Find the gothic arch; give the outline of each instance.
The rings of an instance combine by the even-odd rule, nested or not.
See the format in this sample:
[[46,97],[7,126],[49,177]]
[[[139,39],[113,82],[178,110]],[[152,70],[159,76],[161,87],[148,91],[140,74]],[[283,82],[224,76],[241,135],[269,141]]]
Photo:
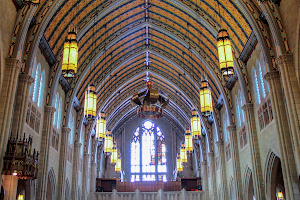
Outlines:
[[254,195],[254,191],[253,178],[253,174],[251,168],[248,166],[247,166],[245,171],[244,180],[244,187],[243,191],[244,197],[245,200],[252,200]]
[[67,177],[65,188],[65,200],[70,200],[71,196],[70,186],[68,178]]
[[55,174],[53,168],[50,168],[48,171],[48,175],[47,186],[46,199],[48,200],[52,200],[50,199],[55,200],[56,198],[56,183]]
[[267,199],[276,199],[277,197],[276,198],[277,189],[280,188],[280,190],[284,193],[285,193],[285,189],[284,188],[282,172],[281,165],[281,161],[279,155],[272,150],[270,148],[267,158],[267,160],[265,168],[265,181],[266,189]]
[[232,200],[236,200],[236,194],[235,190],[234,181],[233,177],[230,178],[229,189],[229,198],[230,200],[230,196]]

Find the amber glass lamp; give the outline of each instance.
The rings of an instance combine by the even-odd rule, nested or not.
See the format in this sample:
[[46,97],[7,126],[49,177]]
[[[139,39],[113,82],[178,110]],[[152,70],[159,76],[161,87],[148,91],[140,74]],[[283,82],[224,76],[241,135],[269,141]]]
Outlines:
[[180,154],[177,154],[177,161],[176,159],[177,167],[177,172],[182,172],[183,171],[183,167],[181,161]]
[[202,134],[201,130],[201,125],[200,118],[197,111],[195,110],[192,111],[191,125],[191,129],[192,137],[195,139],[199,139],[199,138]]
[[89,120],[93,120],[95,118],[96,114],[96,110],[97,96],[95,90],[95,86],[91,84],[90,86],[89,84],[87,91],[85,93],[85,104],[84,111],[85,117]]
[[106,121],[104,112],[101,112],[99,117],[97,121],[96,134],[96,138],[100,140],[101,140],[105,137],[106,129]]
[[277,195],[277,196],[279,200],[283,200],[283,193],[282,192],[278,192]]
[[221,71],[224,78],[228,80],[229,77],[234,74],[234,65],[233,58],[232,47],[230,39],[228,33],[226,29],[220,29],[218,35],[217,43],[219,58],[219,62]]
[[188,129],[187,131],[186,129],[185,139],[186,151],[187,153],[191,153],[193,150],[193,143],[191,131]]
[[78,50],[77,40],[76,37],[76,33],[74,32],[69,32],[66,40],[65,40],[63,52],[62,69],[62,75],[67,78],[74,77],[77,71]]
[[212,105],[212,100],[211,91],[209,87],[208,86],[208,82],[209,81],[205,80],[201,82],[200,95],[200,101],[201,111],[202,115],[207,116],[211,115],[213,110]]
[[116,165],[117,163],[118,156],[117,151],[116,143],[114,143],[112,149],[111,159],[111,163],[112,165]]
[[109,131],[108,129],[105,139],[105,144],[104,151],[106,154],[110,154],[112,153],[113,143],[113,139],[111,133],[110,129]]
[[115,171],[119,173],[121,172],[121,159],[119,153],[118,155],[117,162],[115,166]]
[[184,143],[181,143],[180,155],[181,161],[182,164],[186,164],[187,162],[187,157],[186,148]]

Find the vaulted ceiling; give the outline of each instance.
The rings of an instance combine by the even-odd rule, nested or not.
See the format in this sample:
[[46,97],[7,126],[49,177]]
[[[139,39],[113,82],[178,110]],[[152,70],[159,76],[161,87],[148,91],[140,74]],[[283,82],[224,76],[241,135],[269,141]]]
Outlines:
[[[74,91],[83,106],[84,93],[89,83],[95,82],[98,96],[97,103],[97,111],[105,110],[110,128],[118,127],[134,117],[136,112],[130,102],[131,95],[136,91],[146,88],[145,80],[146,70],[150,72],[155,87],[167,93],[171,101],[164,114],[165,119],[182,129],[188,125],[192,109],[198,106],[199,98],[199,87],[202,78],[207,78],[212,90],[213,101],[216,102],[225,84],[219,69],[218,56],[216,44],[217,31],[222,27],[227,28],[233,44],[235,55],[239,56],[252,31],[249,23],[234,0],[102,0],[61,0],[56,11],[48,24],[44,34],[55,56],[59,59],[62,54],[63,44],[68,32],[72,27],[76,26],[78,34],[79,49],[78,72],[75,78],[69,81],[72,86],[79,85],[78,90]],[[48,1],[42,0],[36,14],[42,11]],[[252,6],[259,10],[257,3],[253,0]]]

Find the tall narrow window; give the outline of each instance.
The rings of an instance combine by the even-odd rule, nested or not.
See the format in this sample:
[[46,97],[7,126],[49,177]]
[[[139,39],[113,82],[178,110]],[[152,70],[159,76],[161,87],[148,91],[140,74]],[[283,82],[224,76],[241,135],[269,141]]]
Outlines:
[[45,77],[45,71],[43,71],[41,77],[39,90],[38,103],[38,107],[42,107],[43,97],[44,93]]
[[257,103],[260,104],[261,102],[259,88],[257,74],[255,69],[253,67],[253,79],[254,89],[255,95],[257,99]]
[[39,94],[39,88],[40,90],[39,84],[40,86],[41,71],[41,67],[39,63],[37,66],[35,77],[35,79],[33,91],[33,96],[32,100],[35,102],[37,102]]
[[151,181],[160,180],[165,181],[167,180],[166,175],[167,170],[166,165],[166,150],[165,139],[163,134],[160,129],[156,125],[149,121],[147,121],[142,124],[142,126],[137,128],[133,136],[131,144],[131,181]]
[[257,67],[259,79],[260,89],[260,93],[262,97],[263,98],[267,97],[266,96],[266,94],[265,87],[263,77],[261,66],[259,61],[257,61]]
[[240,112],[240,102],[238,97],[236,95],[236,113],[237,123],[240,128],[242,121],[241,123],[241,119],[240,115],[241,117]]
[[56,93],[55,104],[54,106],[56,110],[54,114],[53,125],[55,125],[56,127],[58,115],[59,100],[59,93]]
[[[35,58],[33,66],[32,65],[31,77],[35,78],[36,76],[36,72],[37,62],[36,58]],[[30,87],[29,97],[32,98],[33,98],[33,91],[35,83],[34,81],[33,85],[32,83]]]
[[241,124],[245,122],[244,110],[242,109],[241,109],[243,105],[243,99],[241,94],[239,91],[239,101],[240,115],[240,120]]
[[58,113],[57,124],[57,129],[60,129],[61,121],[62,107],[62,98],[60,97],[58,109]]

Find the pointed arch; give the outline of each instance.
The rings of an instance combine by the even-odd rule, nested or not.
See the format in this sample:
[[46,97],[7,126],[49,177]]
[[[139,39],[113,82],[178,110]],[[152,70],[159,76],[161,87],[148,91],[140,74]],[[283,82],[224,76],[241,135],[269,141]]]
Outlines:
[[232,200],[236,200],[236,194],[235,190],[234,181],[233,177],[230,178],[229,187],[229,194],[230,192],[229,197],[230,200],[230,196]]
[[244,184],[244,188],[243,191],[244,189],[243,195],[244,193],[244,199],[247,200],[253,200],[254,195],[254,191],[253,178],[252,171],[250,167],[248,166],[247,165],[244,176],[244,181],[242,182],[244,182],[243,186]]
[[259,89],[258,78],[256,69],[253,66],[252,71],[252,76],[253,84],[254,92],[253,90],[255,97],[257,105],[258,104],[262,103],[261,102],[260,92],[259,92],[260,90]]
[[67,178],[65,186],[65,200],[71,200],[70,186],[68,178]]
[[55,174],[53,168],[50,168],[48,171],[47,189],[46,195],[46,199],[49,200],[55,200],[56,198],[56,181]]

